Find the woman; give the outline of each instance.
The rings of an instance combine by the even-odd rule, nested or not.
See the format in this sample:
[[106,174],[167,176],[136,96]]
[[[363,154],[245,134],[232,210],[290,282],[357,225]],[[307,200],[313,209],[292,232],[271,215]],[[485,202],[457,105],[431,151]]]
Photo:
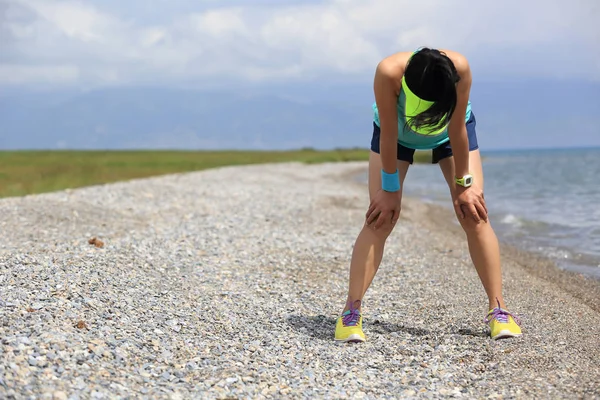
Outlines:
[[452,51],[422,48],[414,52],[401,52],[385,58],[378,64],[374,80],[374,126],[369,163],[369,192],[371,200],[364,225],[356,241],[352,255],[348,296],[346,305],[336,324],[335,340],[345,342],[361,342],[366,340],[362,328],[361,302],[375,275],[381,261],[386,240],[398,220],[401,207],[402,185],[416,149],[432,149],[433,163],[438,163],[449,186],[456,215],[467,236],[471,258],[489,299],[489,312],[484,321],[489,324],[491,338],[521,336],[520,321],[506,310],[502,294],[502,281],[498,241],[488,219],[483,192],[483,176],[475,129],[475,119],[469,99],[472,78],[468,62],[462,54]]

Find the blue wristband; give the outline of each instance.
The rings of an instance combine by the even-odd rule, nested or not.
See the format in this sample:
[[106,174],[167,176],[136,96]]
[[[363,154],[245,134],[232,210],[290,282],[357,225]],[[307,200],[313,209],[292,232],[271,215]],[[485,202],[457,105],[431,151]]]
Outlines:
[[381,175],[382,189],[387,192],[396,192],[400,190],[401,186],[400,184],[398,170],[391,174],[387,173],[382,169],[381,171]]

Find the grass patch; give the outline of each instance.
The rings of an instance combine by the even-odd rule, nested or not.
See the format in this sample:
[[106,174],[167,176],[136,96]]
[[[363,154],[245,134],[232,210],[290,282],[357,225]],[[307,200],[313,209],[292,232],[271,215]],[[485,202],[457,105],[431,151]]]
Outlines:
[[[173,173],[194,171],[223,166],[279,162],[299,162],[310,163],[360,161],[368,161],[369,149],[343,149],[327,151],[321,151],[310,149],[302,149],[293,151],[6,151],[0,152],[0,197],[19,196],[140,178]],[[415,162],[430,162],[430,152],[415,152]]]

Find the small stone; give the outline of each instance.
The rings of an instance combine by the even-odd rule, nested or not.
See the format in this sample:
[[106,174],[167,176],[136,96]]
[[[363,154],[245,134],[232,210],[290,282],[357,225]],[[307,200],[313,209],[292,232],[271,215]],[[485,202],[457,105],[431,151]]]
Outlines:
[[54,393],[53,391],[52,398],[55,400],[67,400],[67,395],[65,392],[61,391],[55,391]]
[[93,237],[88,240],[88,243],[95,246],[96,247],[100,248],[104,247],[104,242],[101,240],[95,237]]
[[23,344],[26,345],[30,345],[31,343],[31,339],[30,341],[29,337],[23,336],[21,337],[19,337],[18,341]]
[[76,328],[81,330],[82,329],[89,329],[87,323],[84,321],[81,320],[77,322],[75,326]]
[[198,369],[198,365],[194,362],[188,362],[186,365],[186,369],[191,371],[192,370]]

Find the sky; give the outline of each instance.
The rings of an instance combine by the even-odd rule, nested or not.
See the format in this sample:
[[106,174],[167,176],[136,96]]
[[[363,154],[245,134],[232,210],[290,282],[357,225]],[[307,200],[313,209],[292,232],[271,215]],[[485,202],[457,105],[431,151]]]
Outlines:
[[600,83],[600,3],[596,0],[463,1],[431,0],[408,1],[400,0],[245,0],[91,0],[87,1],[55,0],[0,0],[0,91],[39,89],[47,90],[118,88],[151,85],[218,89],[238,85],[270,86],[335,81],[350,84],[371,81],[376,64],[384,57],[397,51],[429,46],[460,51],[470,60],[475,86],[478,81],[518,81],[537,80]]

